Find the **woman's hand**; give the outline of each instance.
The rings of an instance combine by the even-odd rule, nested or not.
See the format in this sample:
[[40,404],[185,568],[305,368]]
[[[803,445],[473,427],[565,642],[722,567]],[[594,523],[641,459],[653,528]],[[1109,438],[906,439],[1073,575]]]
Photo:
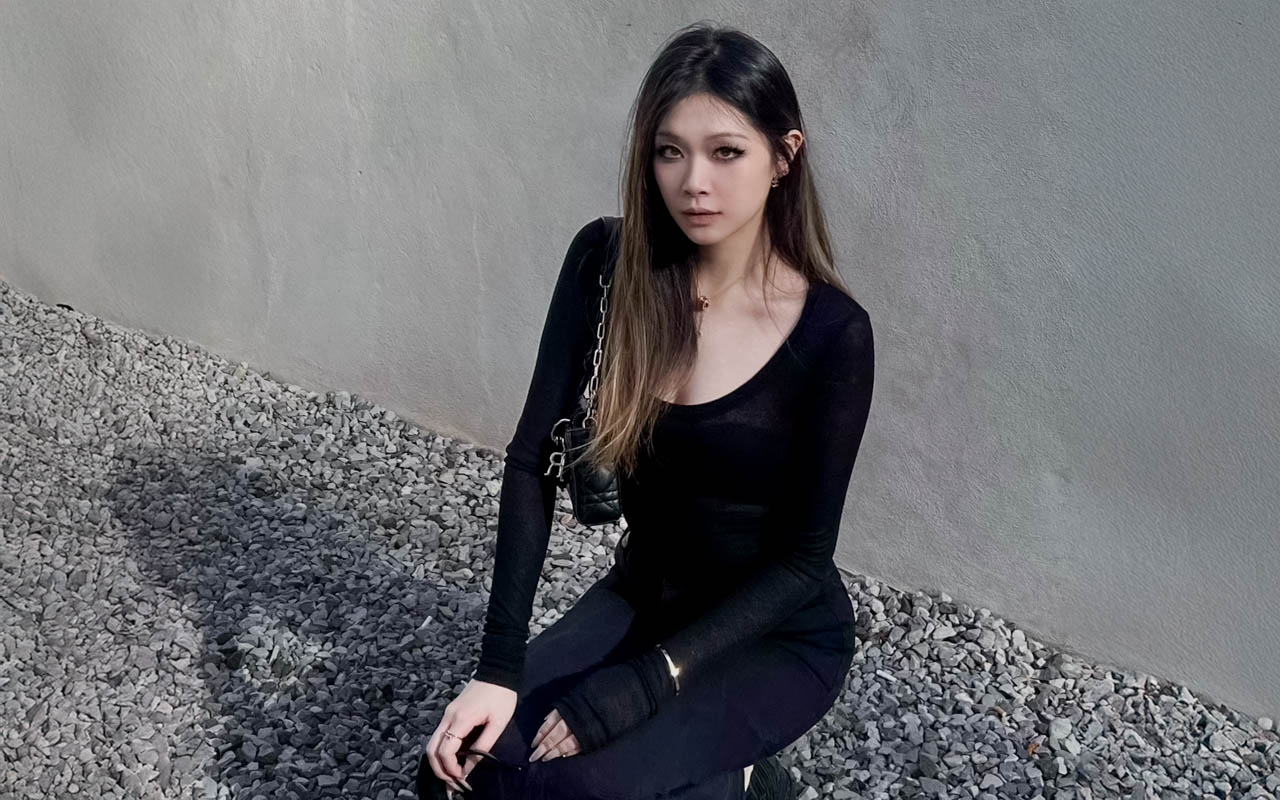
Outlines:
[[[656,714],[662,704],[675,696],[675,686],[664,656],[655,647],[627,661],[595,669],[551,704],[560,719],[572,724],[576,748],[582,752],[592,752],[603,747]],[[555,728],[545,723],[544,727]]]
[[530,757],[530,761],[545,760],[552,758],[571,755],[581,752],[581,748],[577,739],[569,730],[566,722],[554,707],[548,714],[536,734],[532,743],[534,750]]
[[463,738],[467,737],[479,726],[484,726],[477,739],[468,746],[489,752],[512,718],[517,702],[517,694],[514,690],[495,684],[472,679],[458,696],[446,706],[442,719],[427,745],[427,758],[433,772],[458,792],[472,787],[466,782],[466,778],[481,756],[468,756],[465,765],[460,764],[457,755]]

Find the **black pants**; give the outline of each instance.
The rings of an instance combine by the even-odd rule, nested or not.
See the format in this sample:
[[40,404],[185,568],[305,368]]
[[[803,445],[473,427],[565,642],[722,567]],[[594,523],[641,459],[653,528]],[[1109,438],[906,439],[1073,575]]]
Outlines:
[[854,612],[849,598],[836,572],[817,596],[766,637],[747,643],[707,667],[697,685],[686,686],[654,716],[595,751],[529,763],[530,744],[554,700],[586,673],[604,664],[624,660],[655,643],[648,624],[619,591],[620,572],[617,563],[561,618],[529,642],[524,675],[514,715],[492,749],[495,756],[526,767],[516,770],[485,758],[468,775],[476,797],[492,800],[657,800],[741,800],[744,796],[743,768],[782,749],[808,731],[831,708],[843,688],[854,652]]

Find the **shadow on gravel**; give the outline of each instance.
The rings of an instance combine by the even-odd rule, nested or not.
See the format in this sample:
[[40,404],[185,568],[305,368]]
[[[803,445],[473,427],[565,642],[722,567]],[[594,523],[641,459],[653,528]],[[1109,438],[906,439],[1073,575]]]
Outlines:
[[[214,748],[214,757],[202,765],[206,777],[195,797],[412,797],[417,760],[447,703],[468,679],[443,668],[476,649],[485,610],[478,577],[451,586],[437,577],[440,527],[411,527],[403,511],[388,510],[377,519],[332,508],[344,495],[300,468],[297,486],[288,478],[291,458],[262,446],[249,456],[177,452],[157,448],[119,454],[108,495],[115,517],[123,528],[144,579],[171,593],[203,628],[202,655],[156,666],[193,685],[185,694],[205,697],[202,729],[191,733]],[[418,571],[390,554],[392,542],[422,555]],[[433,515],[423,510],[414,526]]]

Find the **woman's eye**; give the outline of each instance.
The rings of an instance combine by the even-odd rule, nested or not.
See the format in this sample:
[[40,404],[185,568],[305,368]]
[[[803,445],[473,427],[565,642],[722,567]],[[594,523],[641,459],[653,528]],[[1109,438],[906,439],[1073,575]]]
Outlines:
[[[724,152],[730,154],[721,160],[730,160],[742,154],[744,151],[738,148],[730,146],[723,146],[713,151],[717,153]],[[665,151],[669,149],[676,150],[672,145],[662,145],[657,148],[656,153],[661,157],[666,158]]]

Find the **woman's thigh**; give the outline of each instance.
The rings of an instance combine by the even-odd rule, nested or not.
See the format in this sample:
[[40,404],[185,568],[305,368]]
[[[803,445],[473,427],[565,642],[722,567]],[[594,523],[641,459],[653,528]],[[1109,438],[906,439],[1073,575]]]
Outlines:
[[631,604],[621,591],[622,578],[616,565],[587,589],[563,616],[532,639],[527,647],[525,665],[519,694],[522,698],[555,684],[575,681],[582,675],[604,664],[623,659],[628,652],[638,646],[637,639],[643,636],[642,623]]
[[701,672],[702,679],[666,702],[658,714],[598,750],[530,764],[524,774],[524,797],[605,800],[652,800],[656,798],[741,797],[741,768],[778,751],[801,736],[829,711],[844,685],[854,650],[853,617],[847,595],[840,597],[827,588],[770,635],[747,643],[719,658]]

